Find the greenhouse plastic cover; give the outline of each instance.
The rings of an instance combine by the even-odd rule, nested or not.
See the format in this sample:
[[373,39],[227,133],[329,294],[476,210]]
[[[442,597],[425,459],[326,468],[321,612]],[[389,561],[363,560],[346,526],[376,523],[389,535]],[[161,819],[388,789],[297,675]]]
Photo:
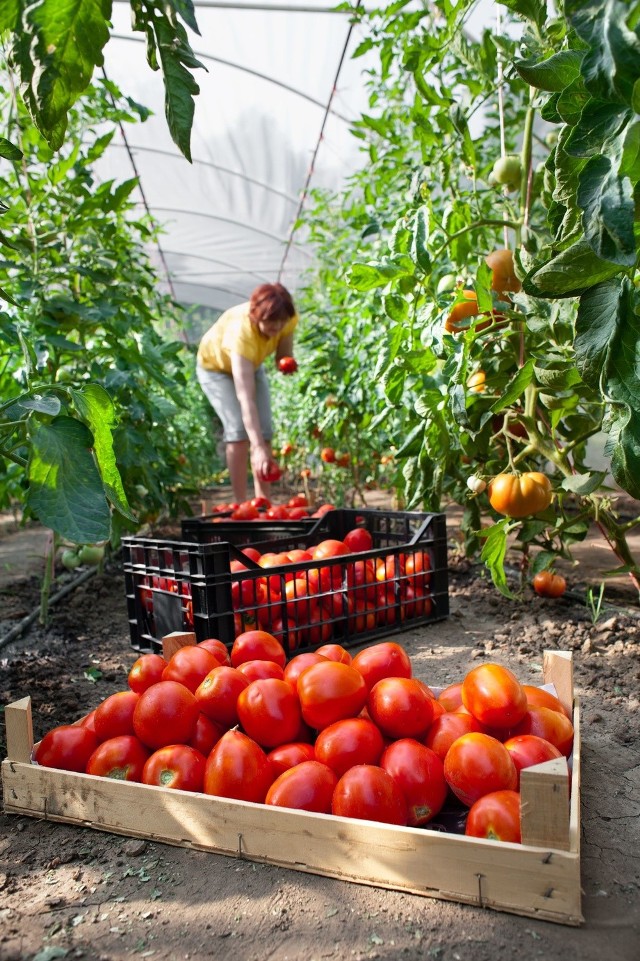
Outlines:
[[[351,57],[363,37],[362,28],[351,25],[348,14],[332,12],[324,0],[304,0],[305,6],[262,0],[251,7],[195,0],[200,37],[189,30],[189,39],[196,58],[207,68],[192,71],[201,91],[195,98],[190,165],[172,141],[165,116],[163,77],[148,67],[143,33],[131,31],[129,4],[114,3],[112,37],[105,49],[105,74],[127,95],[154,112],[145,123],[128,124],[118,132],[97,171],[100,178],[122,180],[139,175],[141,188],[134,195],[135,203],[148,210],[164,228],[152,256],[164,289],[183,305],[202,305],[204,318],[245,300],[259,283],[280,281],[295,294],[313,257],[303,219],[311,188],[339,189],[364,159],[360,141],[350,134],[350,125],[366,108],[367,94],[362,74],[367,59]],[[302,212],[302,226],[293,230]]]

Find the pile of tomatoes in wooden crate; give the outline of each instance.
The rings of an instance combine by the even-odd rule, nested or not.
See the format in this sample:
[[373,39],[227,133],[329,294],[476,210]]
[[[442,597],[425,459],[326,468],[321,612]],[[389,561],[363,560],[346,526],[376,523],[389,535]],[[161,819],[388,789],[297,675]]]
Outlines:
[[334,643],[288,658],[275,636],[257,629],[238,636],[230,651],[217,638],[180,648],[168,661],[158,654],[144,654],[131,666],[127,689],[105,698],[91,714],[75,723],[50,730],[34,749],[34,761],[40,765],[274,806],[415,827],[434,825],[435,819],[453,808],[468,835],[520,842],[519,772],[525,767],[572,754],[573,724],[557,697],[545,689],[522,684],[508,668],[492,662],[473,667],[459,682],[439,691],[414,676],[410,657],[400,645],[391,641],[375,643],[352,656],[346,649]]

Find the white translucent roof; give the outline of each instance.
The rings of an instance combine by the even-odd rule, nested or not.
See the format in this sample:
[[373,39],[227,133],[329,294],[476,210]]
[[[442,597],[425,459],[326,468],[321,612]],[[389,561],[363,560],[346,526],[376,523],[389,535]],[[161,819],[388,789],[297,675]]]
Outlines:
[[304,6],[273,0],[263,0],[251,6],[204,0],[194,3],[201,36],[188,32],[192,50],[207,69],[192,72],[201,89],[196,99],[191,144],[193,163],[187,162],[171,139],[164,113],[164,90],[161,74],[152,72],[146,61],[144,36],[130,30],[130,4],[114,3],[112,38],[105,48],[105,73],[124,93],[151,109],[154,115],[144,123],[125,126],[124,137],[119,131],[98,169],[98,176],[126,179],[139,174],[142,189],[134,196],[165,228],[154,260],[169,292],[182,304],[197,304],[218,311],[246,299],[256,284],[281,280],[294,294],[303,272],[313,259],[304,228],[292,230],[310,189],[321,186],[337,190],[362,161],[357,140],[349,134],[349,125],[366,107],[366,92],[362,73],[366,59],[350,57],[364,36],[345,14],[330,12],[326,0],[304,0]]

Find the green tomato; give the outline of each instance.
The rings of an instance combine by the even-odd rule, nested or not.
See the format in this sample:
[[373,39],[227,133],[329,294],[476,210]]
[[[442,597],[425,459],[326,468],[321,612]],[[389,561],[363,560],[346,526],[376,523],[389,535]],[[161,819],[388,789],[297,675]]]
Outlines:
[[496,183],[505,186],[510,190],[515,190],[519,188],[522,178],[522,168],[520,156],[511,154],[498,158],[494,164],[492,172],[493,177]]
[[61,561],[64,567],[68,570],[74,570],[82,563],[77,552],[72,549],[66,549],[61,556]]
[[104,547],[97,545],[84,545],[78,553],[79,560],[81,564],[97,565],[104,559]]

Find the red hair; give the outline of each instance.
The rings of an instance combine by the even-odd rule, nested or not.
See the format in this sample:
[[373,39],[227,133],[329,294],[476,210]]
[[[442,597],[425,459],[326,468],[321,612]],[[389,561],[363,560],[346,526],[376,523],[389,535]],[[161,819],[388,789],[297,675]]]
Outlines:
[[273,284],[263,284],[254,289],[250,298],[250,317],[253,322],[276,320],[287,320],[293,317],[296,313],[292,298],[287,289],[279,283]]

